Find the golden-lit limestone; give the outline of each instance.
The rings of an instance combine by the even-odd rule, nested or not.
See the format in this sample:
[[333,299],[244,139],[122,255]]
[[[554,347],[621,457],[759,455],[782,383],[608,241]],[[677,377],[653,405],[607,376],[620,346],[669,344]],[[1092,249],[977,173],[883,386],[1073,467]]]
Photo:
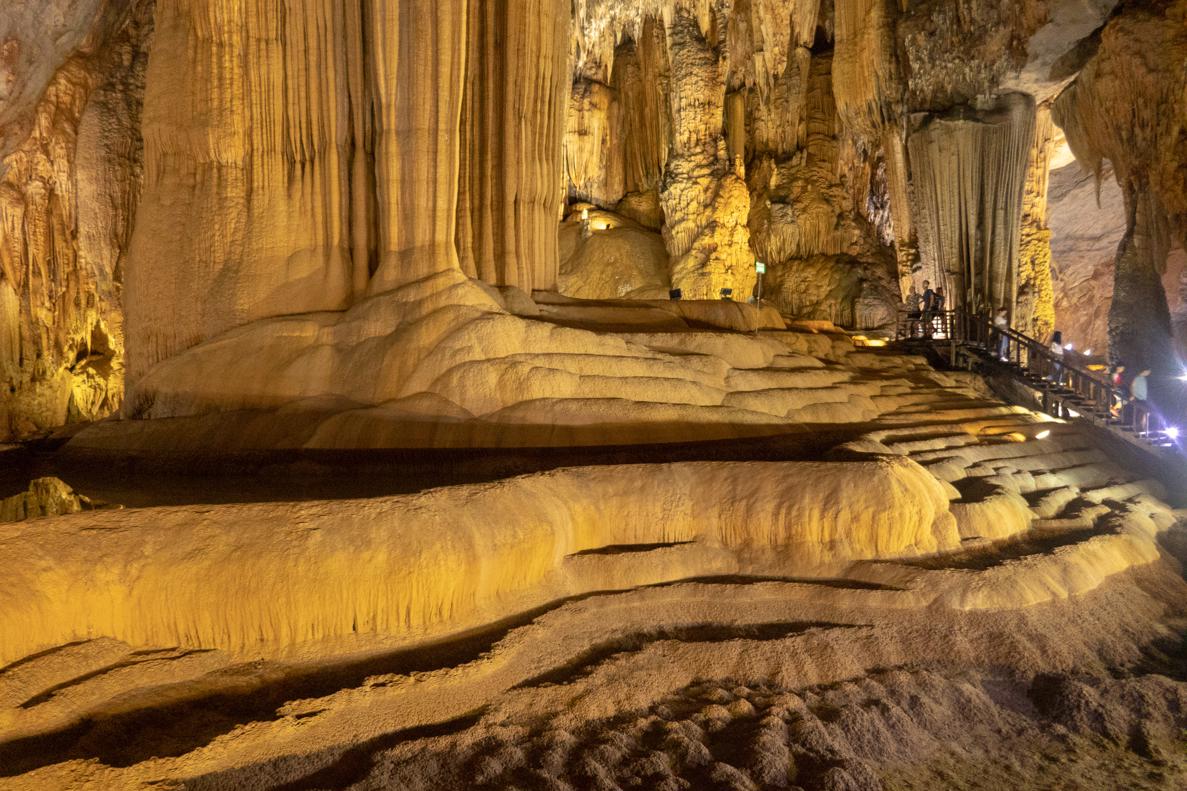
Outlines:
[[660,235],[623,218],[596,210],[591,212],[591,225],[606,224],[611,227],[585,232],[579,210],[563,224],[560,230],[561,262],[557,289],[564,295],[586,299],[627,298],[667,299],[671,286],[668,255]]
[[[1035,134],[1027,167],[1022,208],[1015,310],[1011,325],[1030,337],[1047,338],[1055,328],[1055,312],[1052,267],[1051,234],[1047,220],[1051,153],[1053,148],[1054,130],[1049,105],[1041,105],[1036,109]],[[1084,338],[1073,338],[1085,349]]]
[[813,57],[803,77],[805,84],[802,115],[805,144],[790,157],[780,156],[778,148],[758,154],[752,161],[747,178],[755,198],[749,220],[755,252],[769,266],[763,296],[785,314],[795,319],[826,320],[849,327],[874,328],[890,324],[899,300],[891,256],[865,215],[869,197],[872,163],[846,144],[835,106],[833,59],[827,55]]
[[[870,419],[882,411],[869,398],[880,393],[877,385],[851,383],[849,372],[814,391],[799,391],[793,400],[738,399],[749,390],[794,390],[807,384],[804,374],[773,359],[762,385],[734,376],[730,363],[709,353],[687,354],[679,337],[670,335],[658,347],[580,328],[687,329],[690,324],[750,332],[761,328],[771,335],[737,339],[762,351],[773,341],[794,352],[842,359],[854,349],[846,337],[785,332],[778,313],[742,303],[717,300],[587,304],[558,297],[535,306],[539,317],[530,321],[505,311],[498,294],[455,272],[442,273],[358,303],[345,313],[327,312],[263,320],[232,330],[160,363],[131,387],[127,416],[141,418],[190,417],[247,409],[270,411],[276,430],[252,435],[261,447],[338,446],[355,441],[371,446],[486,444],[587,444],[592,441],[649,442],[678,438],[681,425],[715,426],[714,436],[735,436],[794,422],[847,422]],[[126,426],[108,426],[118,434],[152,436],[152,429],[130,420]],[[386,422],[389,428],[369,433],[347,428]],[[105,428],[99,427],[87,435],[104,443]],[[328,432],[332,424],[346,432],[337,439]]]
[[696,299],[715,298],[723,288],[732,289],[738,298],[749,298],[755,279],[747,221],[750,209],[750,196],[743,178],[741,163],[729,160],[723,133],[725,94],[722,56],[689,13],[677,10],[667,28],[672,78],[671,97],[672,145],[660,195],[665,217],[664,236],[671,259],[671,279],[673,287],[682,289],[687,297]]
[[888,0],[842,0],[835,4],[835,49],[833,70],[836,77],[834,85],[838,114],[843,124],[855,134],[871,141],[878,141],[885,123],[894,121],[899,111],[901,87],[899,79],[894,37],[895,12]]
[[[0,437],[44,431],[73,421],[98,419],[119,408],[123,393],[123,331],[119,281],[139,192],[140,154],[135,136],[151,15],[143,3],[116,7],[84,2],[67,9],[20,4],[0,14],[0,27],[16,23],[17,29],[0,30],[0,70],[13,69],[13,83],[6,94],[0,72],[0,367]],[[57,38],[51,43],[37,40],[52,31]],[[52,59],[69,55],[64,64]]]
[[457,247],[464,272],[492,284],[514,286],[527,292],[557,287],[557,219],[561,209],[561,147],[569,97],[568,60],[569,6],[549,0],[470,0],[466,88],[461,122],[463,145],[458,202]]
[[52,516],[76,513],[90,507],[90,499],[76,493],[63,481],[54,477],[45,477],[32,480],[27,491],[7,497],[0,498],[0,522],[17,522],[47,516]]
[[[946,489],[918,465],[901,458],[866,462],[751,464],[686,463],[650,467],[648,485],[614,467],[564,470],[505,481],[375,500],[96,512],[85,520],[45,519],[32,531],[22,526],[0,527],[0,557],[10,573],[0,591],[0,663],[82,637],[104,635],[135,644],[216,647],[247,655],[273,655],[304,642],[362,634],[411,637],[475,625],[564,596],[609,587],[604,579],[567,576],[564,559],[575,552],[612,545],[697,541],[736,552],[738,568],[745,569],[748,557],[776,560],[789,571],[835,567],[853,560],[910,556],[951,549],[959,543]],[[653,581],[671,579],[660,566]]]
[[949,115],[928,117],[908,138],[917,209],[916,222],[922,245],[925,277],[948,286],[950,305],[966,304],[974,308],[1005,305],[1013,309],[1019,276],[1019,237],[1026,171],[1034,136],[1035,107],[1030,97],[1012,93],[984,111],[956,111]]
[[157,29],[147,82],[144,116],[146,179],[143,207],[134,234],[127,279],[129,360],[133,379],[145,373],[152,364],[222,331],[267,316],[344,308],[361,295],[379,293],[410,279],[458,267],[455,233],[468,3],[462,1],[390,0],[370,4],[302,3],[284,12],[276,4],[259,0],[199,4],[162,0],[156,8]]
[[613,205],[624,195],[622,147],[623,142],[621,113],[613,90],[603,83],[587,80],[578,80],[573,83],[567,116],[564,150],[565,177],[570,197],[603,205]]

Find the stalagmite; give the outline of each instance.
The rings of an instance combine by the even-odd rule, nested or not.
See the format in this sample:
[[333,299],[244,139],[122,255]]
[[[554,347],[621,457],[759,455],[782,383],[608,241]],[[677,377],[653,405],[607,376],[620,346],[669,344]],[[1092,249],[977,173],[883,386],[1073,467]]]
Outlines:
[[722,289],[730,288],[737,297],[748,298],[755,282],[747,219],[750,209],[750,197],[737,162],[729,161],[723,131],[725,85],[718,53],[702,31],[696,19],[684,11],[677,11],[667,27],[672,76],[672,144],[660,197],[666,221],[664,234],[671,260],[671,284],[694,298],[715,298]]
[[[1055,329],[1054,296],[1052,278],[1051,232],[1047,223],[1050,162],[1054,131],[1049,105],[1040,105],[1036,111],[1035,137],[1030,154],[1024,190],[1020,238],[1019,269],[1013,325],[1030,337],[1047,338]],[[1084,339],[1075,339],[1080,344]]]

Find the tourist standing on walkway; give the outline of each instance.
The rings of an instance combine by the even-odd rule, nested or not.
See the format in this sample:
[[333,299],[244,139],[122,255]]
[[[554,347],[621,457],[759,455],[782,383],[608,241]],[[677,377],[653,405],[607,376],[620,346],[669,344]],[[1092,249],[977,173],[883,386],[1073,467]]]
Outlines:
[[1151,369],[1143,369],[1133,380],[1130,386],[1130,402],[1136,406],[1130,423],[1139,434],[1145,434],[1148,430],[1148,418],[1149,414],[1148,399],[1148,380],[1151,373]]
[[934,292],[933,303],[933,313],[939,317],[940,323],[940,330],[947,336],[947,327],[946,316],[944,312],[945,306],[945,297],[942,287],[937,286]]
[[998,358],[1004,361],[1008,361],[1009,343],[1009,339],[1007,333],[1009,329],[1009,325],[1008,310],[1006,306],[1000,306],[997,312],[993,319],[993,328],[994,334],[991,343],[991,347],[995,349],[996,354]]
[[1062,360],[1064,353],[1062,335],[1061,331],[1056,330],[1053,334],[1050,346],[1050,351],[1054,358],[1053,367],[1053,371],[1049,380],[1058,385],[1062,385],[1063,377],[1063,367]]
[[1112,367],[1110,379],[1110,383],[1113,389],[1113,400],[1110,411],[1113,417],[1121,417],[1122,414],[1128,401],[1128,395],[1125,377],[1125,373],[1126,369],[1124,364],[1118,363]]
[[934,315],[935,297],[935,292],[931,289],[929,281],[925,280],[923,284],[921,333],[924,337],[931,337],[933,331],[931,327],[931,323]]

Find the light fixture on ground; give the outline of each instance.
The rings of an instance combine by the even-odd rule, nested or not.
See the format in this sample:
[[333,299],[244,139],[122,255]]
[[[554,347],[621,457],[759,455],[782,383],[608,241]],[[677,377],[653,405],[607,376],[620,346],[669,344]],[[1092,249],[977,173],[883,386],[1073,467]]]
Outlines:
[[1052,433],[1050,429],[1044,429],[1035,434],[1035,440],[1044,440],[1050,437]]

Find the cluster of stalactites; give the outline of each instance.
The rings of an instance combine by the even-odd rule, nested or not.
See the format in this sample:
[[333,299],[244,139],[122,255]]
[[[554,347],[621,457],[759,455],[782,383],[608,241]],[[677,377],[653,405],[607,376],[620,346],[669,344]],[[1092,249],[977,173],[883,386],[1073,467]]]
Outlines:
[[1109,323],[1110,354],[1131,368],[1150,367],[1161,370],[1178,370],[1171,344],[1171,326],[1161,278],[1174,238],[1187,245],[1187,182],[1182,163],[1187,161],[1187,139],[1182,135],[1187,119],[1187,0],[1132,10],[1113,19],[1101,32],[1098,52],[1054,104],[1054,116],[1077,158],[1100,177],[1105,159],[1110,161],[1126,203],[1127,229],[1117,254],[1113,300]]
[[950,291],[949,304],[980,308],[1005,305],[1013,309],[1018,283],[1019,234],[1025,181],[1034,135],[1035,110],[1033,100],[1022,94],[1009,94],[983,110],[965,110],[945,116],[928,116],[909,138],[914,193],[918,202],[917,222],[926,271],[934,272]]

